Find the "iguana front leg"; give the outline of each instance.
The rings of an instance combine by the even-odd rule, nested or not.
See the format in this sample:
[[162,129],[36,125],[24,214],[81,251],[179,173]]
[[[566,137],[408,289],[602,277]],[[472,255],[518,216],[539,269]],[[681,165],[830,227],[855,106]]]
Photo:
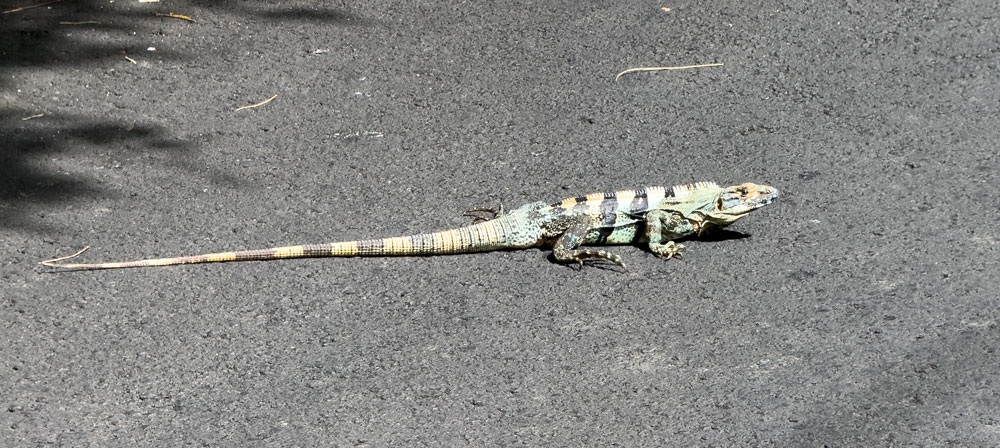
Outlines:
[[625,271],[626,267],[619,255],[610,253],[604,250],[578,249],[582,244],[593,226],[593,219],[589,216],[582,216],[558,237],[553,248],[553,254],[557,261],[565,263],[573,262],[577,262],[581,270],[585,259],[602,259],[607,260],[619,266]]
[[646,235],[649,242],[649,249],[655,254],[669,258],[682,256],[684,245],[676,243],[673,240],[693,234],[695,230],[693,224],[679,213],[661,210],[655,210],[646,213]]

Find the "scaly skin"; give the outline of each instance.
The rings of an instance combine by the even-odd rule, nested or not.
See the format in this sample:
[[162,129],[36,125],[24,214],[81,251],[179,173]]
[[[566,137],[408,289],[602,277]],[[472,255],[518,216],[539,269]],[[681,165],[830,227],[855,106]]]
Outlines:
[[469,253],[551,246],[556,260],[562,263],[576,263],[582,267],[585,260],[604,260],[626,268],[620,256],[605,251],[580,247],[586,245],[645,243],[653,253],[668,258],[680,256],[684,246],[673,241],[716,227],[725,227],[752,211],[767,205],[777,198],[779,192],[773,187],[749,183],[723,189],[710,181],[672,187],[649,187],[638,190],[623,190],[612,193],[594,193],[583,197],[569,198],[548,206],[543,202],[530,203],[509,212],[500,212],[495,218],[464,227],[432,233],[397,237],[213,253],[199,255],[120,262],[90,263],[59,263],[83,253],[39,262],[44,265],[67,270],[87,270],[161,266],[200,263],[280,259],[310,257],[407,256]]

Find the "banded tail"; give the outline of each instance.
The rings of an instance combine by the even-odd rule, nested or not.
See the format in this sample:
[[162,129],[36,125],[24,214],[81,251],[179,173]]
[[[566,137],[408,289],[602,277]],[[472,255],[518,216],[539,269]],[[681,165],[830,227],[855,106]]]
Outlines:
[[87,250],[89,246],[72,255],[41,261],[42,265],[68,270],[92,270],[163,266],[187,264],[317,257],[406,256],[469,253],[505,249],[523,248],[535,246],[537,239],[529,237],[532,232],[525,228],[520,216],[507,215],[499,218],[464,227],[430,233],[375,239],[358,240],[319,244],[287,246],[270,248],[202,254],[198,255],[119,262],[83,263],[60,263],[61,261],[73,258]]

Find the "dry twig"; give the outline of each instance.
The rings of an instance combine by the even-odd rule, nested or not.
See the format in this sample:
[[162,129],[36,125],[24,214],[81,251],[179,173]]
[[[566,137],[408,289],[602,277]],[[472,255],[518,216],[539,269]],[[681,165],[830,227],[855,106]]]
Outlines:
[[278,97],[278,94],[276,94],[271,97],[265,100],[255,104],[244,106],[238,108],[234,111],[238,111],[246,109],[255,108],[266,104]]
[[175,18],[191,22],[195,22],[191,17],[184,15],[176,14],[172,12],[166,13],[155,12],[155,17],[166,17]]
[[44,2],[44,3],[26,6],[3,11],[2,14],[7,14],[24,10],[45,6],[61,2],[64,0],[54,0],[52,1]]
[[62,25],[75,25],[94,24],[98,24],[101,22],[90,20],[92,21],[60,21],[59,24]]
[[41,113],[37,114],[21,118],[21,121],[25,121],[30,120],[36,118],[43,117],[44,115],[44,113]]
[[663,67],[647,67],[631,68],[618,73],[615,77],[615,82],[624,74],[635,72],[650,71],[673,70],[678,70],[699,68],[720,66],[724,63],[712,63],[710,64],[704,64],[683,66]]

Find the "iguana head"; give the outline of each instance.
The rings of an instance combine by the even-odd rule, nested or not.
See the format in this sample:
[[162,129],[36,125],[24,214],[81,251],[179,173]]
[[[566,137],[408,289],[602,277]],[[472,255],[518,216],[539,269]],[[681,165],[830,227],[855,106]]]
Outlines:
[[779,193],[777,189],[770,186],[751,183],[743,183],[743,184],[722,189],[713,202],[712,208],[705,213],[706,220],[717,226],[723,226],[728,225],[752,211],[768,205],[776,199]]
[[706,182],[682,186],[673,187],[674,196],[671,209],[698,223],[699,231],[704,230],[705,224],[716,227],[724,227],[734,222],[743,216],[772,202],[777,198],[779,193],[777,189],[771,186],[749,183],[723,188],[719,187],[713,183]]

